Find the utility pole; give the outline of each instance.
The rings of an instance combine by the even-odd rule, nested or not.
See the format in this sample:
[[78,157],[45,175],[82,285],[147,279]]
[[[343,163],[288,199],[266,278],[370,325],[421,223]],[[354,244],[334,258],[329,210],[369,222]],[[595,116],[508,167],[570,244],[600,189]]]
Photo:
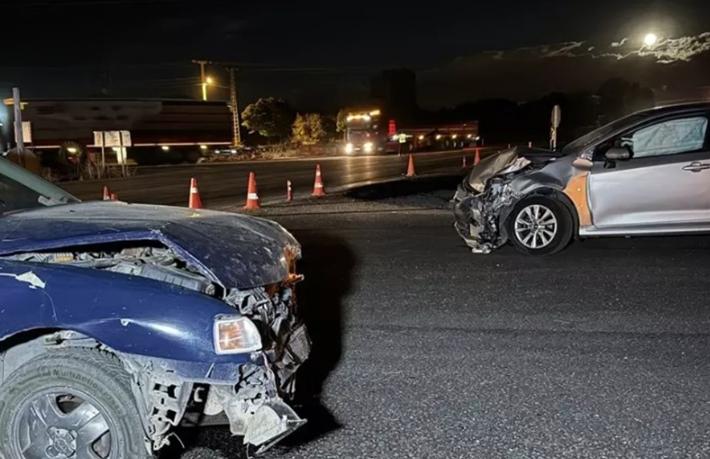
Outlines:
[[207,101],[207,86],[211,83],[205,73],[205,65],[217,65],[227,69],[229,73],[230,107],[232,114],[232,143],[234,147],[239,147],[242,145],[241,138],[238,95],[236,80],[236,72],[238,68],[238,64],[233,62],[216,62],[205,60],[191,60],[195,64],[199,64],[201,69],[201,76],[203,95],[203,100]]
[[232,114],[232,123],[233,145],[235,147],[241,146],[241,136],[239,118],[239,110],[237,92],[235,72],[235,67],[231,66],[229,67],[230,83],[230,102]]
[[561,123],[561,109],[559,105],[555,105],[552,111],[551,118],[550,141],[550,149],[556,152],[557,146],[558,129]]
[[14,127],[15,137],[18,159],[20,165],[24,165],[24,145],[21,101],[19,88],[14,87],[12,91],[13,93],[14,115]]
[[200,81],[202,96],[202,101],[207,101],[207,87],[208,85],[206,73],[205,66],[211,62],[204,60],[193,60],[192,63],[200,65]]

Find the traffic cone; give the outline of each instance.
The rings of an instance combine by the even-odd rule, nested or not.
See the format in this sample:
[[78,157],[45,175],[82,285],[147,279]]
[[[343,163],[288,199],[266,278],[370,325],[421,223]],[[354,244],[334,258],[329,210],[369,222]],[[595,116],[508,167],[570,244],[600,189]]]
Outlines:
[[103,194],[102,199],[105,201],[111,200],[111,193],[108,187],[109,186],[104,186],[103,189]]
[[322,197],[327,195],[324,188],[320,166],[318,163],[316,166],[314,186],[312,196],[317,197]]
[[289,179],[288,181],[287,179],[286,184],[287,191],[286,196],[286,202],[292,202],[293,198],[293,194],[292,183]]
[[118,197],[117,193],[110,192],[110,200],[113,201],[118,201]]
[[247,198],[246,203],[244,207],[245,210],[252,210],[261,208],[257,188],[256,180],[254,171],[249,173],[248,183]]
[[197,181],[195,178],[191,178],[189,194],[189,198],[188,207],[191,209],[202,209],[202,203],[198,188]]
[[465,154],[462,159],[462,167],[463,169],[467,168],[467,162]]
[[416,175],[414,161],[412,154],[409,154],[408,165],[406,176],[409,177],[413,177]]
[[475,149],[474,166],[475,166],[479,164],[480,162],[480,149],[478,148]]

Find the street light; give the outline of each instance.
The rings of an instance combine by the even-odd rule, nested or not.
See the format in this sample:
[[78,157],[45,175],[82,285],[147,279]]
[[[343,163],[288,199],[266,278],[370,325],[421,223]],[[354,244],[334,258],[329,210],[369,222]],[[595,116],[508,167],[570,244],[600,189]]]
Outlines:
[[206,76],[201,83],[202,91],[202,99],[203,101],[207,101],[207,87],[214,84],[214,79],[210,76]]

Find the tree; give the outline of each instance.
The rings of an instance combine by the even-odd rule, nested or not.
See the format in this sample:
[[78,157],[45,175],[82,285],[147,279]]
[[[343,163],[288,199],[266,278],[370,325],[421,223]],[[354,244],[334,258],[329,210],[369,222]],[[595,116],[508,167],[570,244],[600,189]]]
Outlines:
[[247,106],[242,114],[242,125],[252,132],[257,132],[262,136],[271,139],[276,139],[280,140],[288,137],[294,118],[294,112],[284,100],[270,97],[260,99],[256,102]]
[[305,115],[297,114],[292,127],[293,141],[303,145],[313,145],[319,143],[327,137],[327,133],[324,127],[323,119],[321,115],[316,113],[310,113]]

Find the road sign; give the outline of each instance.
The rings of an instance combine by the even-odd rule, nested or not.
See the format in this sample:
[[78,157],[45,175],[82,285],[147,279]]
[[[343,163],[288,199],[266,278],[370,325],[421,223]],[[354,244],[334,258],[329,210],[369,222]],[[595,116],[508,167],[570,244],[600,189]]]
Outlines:
[[559,105],[555,105],[552,111],[551,119],[551,123],[552,125],[555,129],[559,127],[561,123],[561,108]]
[[32,136],[32,126],[30,121],[23,121],[22,123],[22,127],[23,139],[25,143],[29,144],[33,143]]
[[127,131],[123,130],[125,131],[120,131],[121,141],[122,147],[131,147],[132,145],[131,135],[130,131]]
[[104,147],[122,147],[121,138],[121,131],[104,131]]
[[102,148],[105,146],[104,141],[104,132],[102,131],[93,131],[94,139],[94,145]]

